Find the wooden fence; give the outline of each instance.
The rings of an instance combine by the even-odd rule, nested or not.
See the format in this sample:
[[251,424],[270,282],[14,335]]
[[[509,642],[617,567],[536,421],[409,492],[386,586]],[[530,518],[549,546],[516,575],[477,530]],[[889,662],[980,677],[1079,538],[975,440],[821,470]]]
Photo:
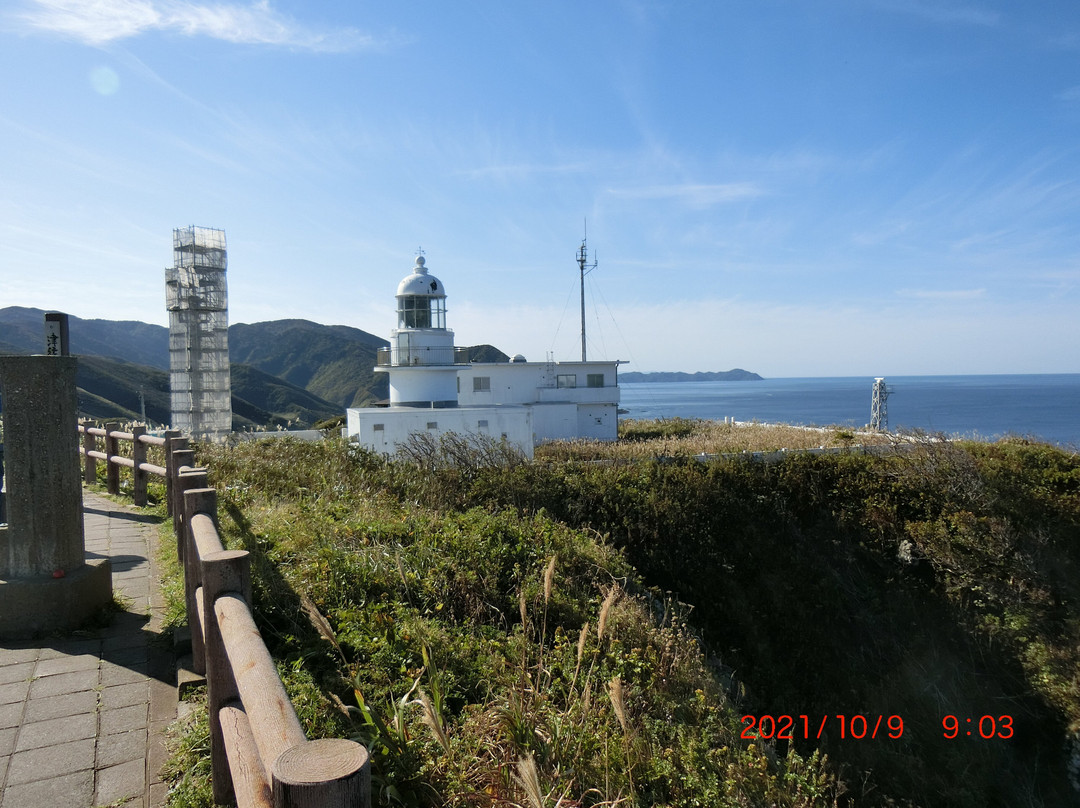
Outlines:
[[[207,470],[194,467],[194,453],[177,431],[168,432],[162,437],[147,436],[141,427],[122,433],[114,423],[101,428],[80,424],[86,481],[96,481],[96,460],[105,460],[108,491],[119,494],[119,468],[133,469],[135,503],[145,505],[147,474],[165,477],[168,509],[172,515],[178,555],[184,571],[187,618],[191,629],[193,668],[206,676],[214,800],[218,803],[235,802],[241,808],[368,808],[370,804],[370,767],[366,748],[346,739],[307,740],[251,614],[250,558],[247,551],[224,550],[218,529],[216,491],[207,485]],[[148,446],[163,447],[165,466],[147,463],[146,452]],[[131,443],[130,455],[120,454],[120,441]],[[98,449],[98,438],[104,441],[103,451]]]

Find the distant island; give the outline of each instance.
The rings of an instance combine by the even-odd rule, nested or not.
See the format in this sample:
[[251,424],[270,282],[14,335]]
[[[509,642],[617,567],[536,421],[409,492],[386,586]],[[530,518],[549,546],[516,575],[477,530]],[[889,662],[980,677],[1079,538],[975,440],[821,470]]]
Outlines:
[[661,383],[707,381],[759,381],[764,379],[756,373],[737,368],[728,371],[714,372],[697,372],[693,373],[679,372],[624,372],[619,374],[619,381],[623,383]]

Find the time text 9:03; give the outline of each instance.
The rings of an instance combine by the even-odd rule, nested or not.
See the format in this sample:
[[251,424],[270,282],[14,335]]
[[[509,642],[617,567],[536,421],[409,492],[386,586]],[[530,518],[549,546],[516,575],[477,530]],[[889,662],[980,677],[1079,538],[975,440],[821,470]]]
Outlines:
[[976,718],[960,718],[952,714],[942,717],[943,737],[947,739],[954,739],[961,737],[981,738],[985,740],[993,738],[1006,739],[1012,738],[1014,734],[1013,719],[1012,715],[1003,715],[995,716],[987,714]]

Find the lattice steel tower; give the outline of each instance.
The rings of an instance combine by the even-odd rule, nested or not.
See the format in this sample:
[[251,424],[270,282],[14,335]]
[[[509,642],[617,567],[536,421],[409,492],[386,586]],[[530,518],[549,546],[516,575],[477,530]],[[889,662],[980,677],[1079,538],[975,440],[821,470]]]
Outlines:
[[224,440],[232,429],[231,387],[228,347],[227,287],[226,280],[227,256],[225,230],[191,226],[173,230],[173,266],[165,270],[167,307],[170,321],[170,366],[172,426],[195,438],[214,441]]
[[888,431],[887,399],[890,392],[887,387],[885,378],[877,376],[873,385],[871,411],[870,429],[877,431]]

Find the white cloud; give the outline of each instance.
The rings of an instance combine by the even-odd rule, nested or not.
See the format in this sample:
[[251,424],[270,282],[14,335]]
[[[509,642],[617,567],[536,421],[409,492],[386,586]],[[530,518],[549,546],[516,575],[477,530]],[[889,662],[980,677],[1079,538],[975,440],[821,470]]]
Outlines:
[[315,51],[338,52],[373,46],[375,42],[372,37],[352,28],[321,30],[310,29],[275,11],[266,0],[245,5],[221,3],[195,3],[182,0],[34,0],[33,5],[18,17],[35,29],[73,38],[87,44],[99,46],[153,31],[169,31],[188,36],[203,36],[239,44],[273,45]]

